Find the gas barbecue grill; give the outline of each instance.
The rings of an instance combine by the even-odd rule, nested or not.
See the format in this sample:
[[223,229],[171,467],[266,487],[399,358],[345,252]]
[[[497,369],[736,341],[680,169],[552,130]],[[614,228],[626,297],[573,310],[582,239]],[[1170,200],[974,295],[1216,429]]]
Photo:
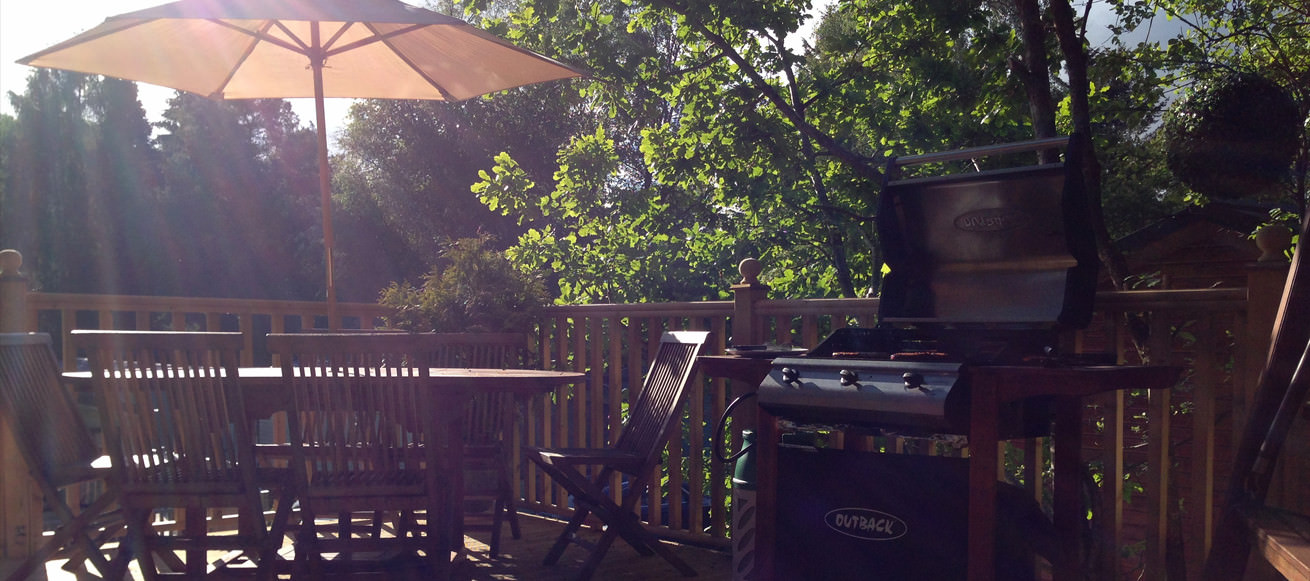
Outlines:
[[[1098,265],[1079,165],[1079,140],[1063,138],[894,159],[888,165],[876,224],[890,271],[883,282],[877,327],[841,329],[801,357],[775,359],[773,371],[759,389],[759,405],[791,420],[808,421],[962,434],[968,431],[968,388],[959,382],[965,366],[996,364],[1062,364],[1059,348],[1060,332],[1084,326],[1091,318]],[[1065,162],[953,175],[899,179],[904,167],[1052,148],[1065,148]],[[1016,420],[1027,417],[1025,428],[1039,427],[1042,417],[1034,410],[1014,410]]]
[[[1114,367],[1112,358],[1066,354],[1061,342],[1091,319],[1098,265],[1081,176],[1080,139],[1075,136],[893,159],[888,164],[876,222],[887,265],[875,327],[839,329],[807,353],[773,360],[771,372],[759,387],[760,431],[759,547],[756,564],[764,579],[883,579],[888,580],[1017,578],[1032,554],[997,540],[997,440],[1046,435],[1056,426],[1057,471],[1070,472],[1078,462],[1079,396],[1124,387],[1168,387],[1177,370]],[[813,426],[918,436],[963,435],[970,441],[970,459],[887,454],[797,446],[780,442],[784,431],[804,433]],[[1075,554],[1079,493],[1064,479],[1056,479],[1056,529],[1030,501],[1000,505],[1011,521],[1023,514],[1045,530],[1018,534],[1060,540],[1067,555]],[[1050,149],[1063,150],[1063,162],[948,175],[904,177],[904,168]],[[1058,575],[1076,572],[1078,563],[1052,558]]]

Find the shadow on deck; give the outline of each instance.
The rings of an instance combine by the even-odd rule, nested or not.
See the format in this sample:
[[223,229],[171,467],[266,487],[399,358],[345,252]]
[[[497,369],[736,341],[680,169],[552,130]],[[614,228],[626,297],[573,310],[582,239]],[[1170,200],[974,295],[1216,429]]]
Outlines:
[[[570,547],[556,566],[543,566],[542,560],[562,528],[563,521],[521,514],[522,539],[513,540],[506,525],[501,542],[501,554],[494,560],[488,557],[489,532],[477,531],[466,536],[467,553],[456,569],[456,579],[463,581],[521,580],[526,581],[563,581],[575,578],[585,553],[580,547]],[[621,580],[628,581],[666,581],[683,578],[674,568],[658,556],[643,557],[620,539],[612,546],[593,579],[597,581]],[[726,581],[731,578],[731,558],[727,552],[685,545],[672,544],[674,552],[697,570],[699,581]],[[73,581],[76,576],[60,568],[64,560],[51,560],[46,567],[49,581]],[[600,534],[588,527],[581,532],[595,539]],[[370,577],[391,580],[392,575],[383,574]],[[133,564],[133,579],[142,579]]]

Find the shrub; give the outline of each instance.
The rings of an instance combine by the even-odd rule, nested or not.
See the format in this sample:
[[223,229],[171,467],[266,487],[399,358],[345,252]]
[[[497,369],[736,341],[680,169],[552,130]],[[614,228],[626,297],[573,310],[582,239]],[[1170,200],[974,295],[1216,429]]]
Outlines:
[[381,292],[379,303],[391,307],[394,313],[385,319],[389,326],[414,332],[509,331],[524,331],[530,329],[535,309],[548,301],[540,279],[515,269],[502,252],[493,249],[491,236],[485,236],[456,240],[441,256],[442,268],[434,266],[417,287],[409,282],[393,283]]

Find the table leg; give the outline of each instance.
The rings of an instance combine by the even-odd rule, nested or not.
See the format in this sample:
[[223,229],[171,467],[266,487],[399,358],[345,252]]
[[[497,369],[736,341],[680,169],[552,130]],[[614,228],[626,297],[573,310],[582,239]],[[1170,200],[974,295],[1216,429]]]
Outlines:
[[1077,397],[1060,397],[1055,402],[1055,424],[1053,436],[1054,455],[1052,460],[1054,473],[1053,512],[1054,525],[1059,540],[1057,562],[1052,564],[1055,581],[1079,579],[1080,573],[1080,530],[1084,519],[1079,490],[1081,463],[1081,435],[1082,399]]
[[[462,413],[451,413],[444,423],[447,428],[444,463],[449,485],[447,502],[443,503],[446,512],[443,516],[450,525],[445,529],[450,531],[449,547],[456,553],[462,553],[464,548],[463,506],[464,490],[463,431]],[[448,405],[446,409],[463,410],[465,405]],[[467,404],[466,398],[461,403]]]
[[970,458],[969,463],[968,539],[968,581],[993,581],[995,574],[995,545],[997,478],[999,429],[998,422],[999,412],[995,380],[984,376],[978,377],[973,381],[969,441]]

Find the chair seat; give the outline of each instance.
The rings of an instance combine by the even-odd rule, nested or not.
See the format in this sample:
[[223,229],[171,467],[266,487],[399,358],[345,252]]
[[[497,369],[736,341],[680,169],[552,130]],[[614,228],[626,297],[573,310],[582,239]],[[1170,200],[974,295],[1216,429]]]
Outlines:
[[393,495],[398,493],[421,494],[427,485],[424,472],[419,470],[388,470],[378,471],[315,472],[309,495],[337,496],[333,489],[349,490],[358,489],[356,493],[362,496],[373,495]]
[[562,466],[605,465],[629,474],[641,468],[645,460],[645,456],[632,451],[626,450],[599,448],[554,448],[550,449],[534,448],[525,448],[525,453],[534,456],[542,462],[549,465]]
[[1310,579],[1310,516],[1266,506],[1253,506],[1240,509],[1254,535],[1254,547],[1286,579],[1294,581],[1304,581]]
[[72,484],[86,482],[108,477],[112,462],[108,456],[102,456],[87,464],[52,467],[49,477],[58,488]]
[[[199,471],[180,469],[174,466],[135,470],[136,477],[119,485],[124,496],[141,495],[142,505],[147,505],[158,500],[152,497],[182,496],[189,497],[195,503],[202,503],[206,497],[214,497],[239,496],[245,494],[246,485],[242,480],[242,476],[234,470],[217,472]],[[123,502],[132,503],[131,498],[125,498]]]

